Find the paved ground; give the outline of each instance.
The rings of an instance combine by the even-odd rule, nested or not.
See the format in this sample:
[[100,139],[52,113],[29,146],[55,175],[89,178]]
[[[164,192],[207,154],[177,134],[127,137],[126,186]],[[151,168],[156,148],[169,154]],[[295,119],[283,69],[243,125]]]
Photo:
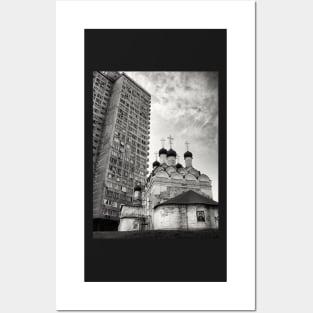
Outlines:
[[182,230],[177,231],[175,230],[165,231],[157,230],[138,232],[139,231],[131,232],[119,232],[115,231],[95,232],[93,234],[93,238],[98,239],[147,239],[151,238],[156,239],[191,239],[195,238],[198,239],[211,237],[210,238],[219,238],[218,230],[209,229],[207,230],[198,230],[194,231],[188,230],[190,231]]

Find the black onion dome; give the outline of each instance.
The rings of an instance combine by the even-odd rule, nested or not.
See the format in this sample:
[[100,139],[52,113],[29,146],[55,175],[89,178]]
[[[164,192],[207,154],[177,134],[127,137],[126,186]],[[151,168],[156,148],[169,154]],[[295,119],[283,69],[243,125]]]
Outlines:
[[176,157],[177,155],[176,151],[175,151],[172,149],[171,149],[167,151],[167,157],[173,156]]
[[186,151],[184,154],[184,159],[188,157],[191,157],[192,159],[193,156],[191,152],[190,151]]
[[137,185],[134,187],[134,191],[141,191],[141,185]]
[[159,151],[159,156],[162,154],[167,154],[167,150],[165,148],[161,148]]
[[155,160],[152,165],[153,165],[153,168],[156,167],[160,166],[160,163],[156,160]]
[[179,163],[177,163],[176,166],[177,169],[184,167]]

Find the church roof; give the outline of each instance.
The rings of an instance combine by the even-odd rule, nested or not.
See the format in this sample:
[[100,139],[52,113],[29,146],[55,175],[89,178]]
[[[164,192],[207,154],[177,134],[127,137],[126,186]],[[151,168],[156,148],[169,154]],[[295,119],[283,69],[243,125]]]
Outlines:
[[157,167],[161,165],[160,164],[157,160],[155,160],[152,165],[153,167]]
[[176,157],[177,155],[176,151],[172,149],[169,149],[167,152],[167,157],[172,156]]
[[162,154],[167,154],[167,150],[165,148],[161,148],[159,151],[159,156]]
[[209,198],[210,197],[203,196],[191,190],[188,191],[183,193],[169,200],[162,203],[156,204],[155,208],[161,205],[169,205],[178,204],[178,205],[185,204],[183,205],[192,204],[203,204],[212,206],[217,206],[218,202],[215,201]]
[[191,152],[190,151],[186,151],[184,154],[184,159],[188,157],[191,157],[192,159],[193,156]]

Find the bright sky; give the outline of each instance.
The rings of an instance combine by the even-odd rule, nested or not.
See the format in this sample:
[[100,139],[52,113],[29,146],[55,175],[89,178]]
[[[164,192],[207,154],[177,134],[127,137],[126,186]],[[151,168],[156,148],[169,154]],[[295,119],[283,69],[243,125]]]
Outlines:
[[161,138],[166,139],[164,148],[169,149],[169,134],[173,137],[173,147],[180,157],[179,161],[184,167],[184,162],[183,155],[186,150],[185,141],[190,142],[189,149],[193,154],[193,167],[212,178],[213,192],[213,199],[218,200],[218,72],[124,72],[151,94],[151,112],[150,145],[150,172],[152,163],[155,159],[155,152],[161,148]]

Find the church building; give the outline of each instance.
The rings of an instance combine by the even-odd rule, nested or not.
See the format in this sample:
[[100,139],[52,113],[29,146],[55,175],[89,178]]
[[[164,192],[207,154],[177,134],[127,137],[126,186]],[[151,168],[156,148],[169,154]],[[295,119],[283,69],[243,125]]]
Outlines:
[[184,154],[185,167],[177,161],[178,157],[176,152],[172,147],[172,142],[173,138],[170,135],[169,140],[170,150],[165,149],[164,144],[164,140],[162,140],[162,147],[159,151],[159,161],[156,159],[153,163],[153,168],[147,180],[145,186],[135,186],[133,205],[122,206],[120,217],[119,231],[154,230],[172,230],[183,229],[187,230],[196,229],[218,228],[218,203],[212,199],[212,181],[207,175],[194,168],[192,164],[193,154],[189,150],[189,143],[186,142],[186,151]]

